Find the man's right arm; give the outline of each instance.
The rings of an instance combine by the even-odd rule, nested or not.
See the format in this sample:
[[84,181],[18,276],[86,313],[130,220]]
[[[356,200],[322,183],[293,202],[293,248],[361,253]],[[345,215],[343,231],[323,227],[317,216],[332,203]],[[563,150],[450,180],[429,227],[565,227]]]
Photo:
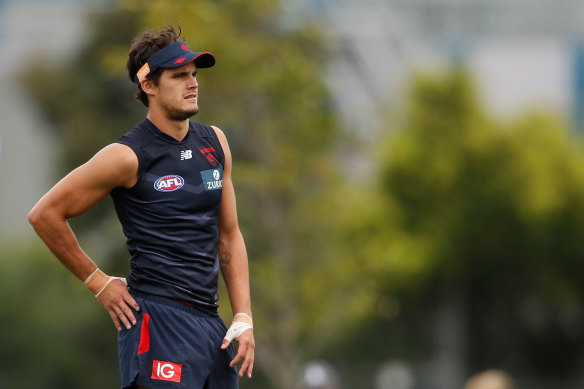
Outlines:
[[129,147],[119,144],[111,144],[101,150],[87,162],[71,172],[42,197],[29,213],[28,218],[35,231],[53,253],[70,271],[87,285],[111,316],[116,327],[120,331],[122,324],[129,328],[135,323],[135,316],[130,308],[139,309],[138,305],[128,292],[124,283],[120,280],[112,279],[99,270],[97,266],[79,245],[75,235],[66,220],[78,216],[86,212],[115,188],[120,186],[131,187],[137,182],[138,161],[136,155]]

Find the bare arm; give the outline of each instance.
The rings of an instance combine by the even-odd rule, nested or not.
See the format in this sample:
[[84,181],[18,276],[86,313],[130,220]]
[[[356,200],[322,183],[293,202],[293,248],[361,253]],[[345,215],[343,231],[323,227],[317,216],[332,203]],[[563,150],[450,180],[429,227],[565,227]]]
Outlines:
[[[239,228],[237,215],[235,194],[231,176],[232,162],[230,150],[224,134],[219,129],[214,128],[221,143],[225,156],[225,161],[223,175],[222,200],[220,209],[219,232],[219,242],[218,253],[221,271],[227,288],[233,314],[242,313],[249,316],[250,321],[252,316],[249,278],[248,257],[243,237]],[[253,336],[253,330],[248,330],[236,339],[239,343],[238,352],[231,364],[234,365],[243,360],[239,373],[241,377],[245,372],[250,378],[253,369],[255,342]],[[228,342],[224,341],[222,348],[227,348]],[[246,320],[246,316],[242,316],[240,320]]]
[[[93,158],[71,172],[42,197],[29,213],[28,219],[39,236],[59,260],[76,276],[82,281],[98,270],[97,266],[82,249],[68,223],[67,219],[78,216],[86,212],[116,187],[121,186],[131,187],[137,181],[138,158],[129,147],[119,144],[111,144],[98,152]],[[128,327],[130,322],[136,321],[129,305],[137,309],[137,304],[131,297],[121,281],[111,283],[98,300],[108,311],[117,328],[121,329],[120,320]],[[99,271],[87,286],[95,293],[99,292],[104,281],[105,274]]]

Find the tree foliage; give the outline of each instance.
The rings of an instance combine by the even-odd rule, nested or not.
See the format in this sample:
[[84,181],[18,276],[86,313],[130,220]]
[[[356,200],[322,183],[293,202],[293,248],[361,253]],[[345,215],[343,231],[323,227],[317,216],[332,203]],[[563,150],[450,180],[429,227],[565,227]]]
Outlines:
[[103,314],[100,306],[87,292],[81,283],[77,282],[52,256],[49,250],[39,245],[21,244],[16,243],[10,247],[3,247],[3,255],[0,259],[0,345],[0,388],[20,388],[25,389],[65,387],[95,389],[119,386],[119,378],[111,373],[118,369],[116,359],[115,329]]
[[[386,271],[380,282],[389,293],[414,293],[419,297],[417,309],[424,307],[431,310],[438,300],[454,293],[460,296],[465,322],[466,359],[469,371],[496,365],[524,374],[560,376],[575,372],[575,362],[580,358],[584,337],[582,329],[582,306],[584,291],[577,275],[584,270],[582,230],[584,226],[584,157],[581,139],[569,131],[568,125],[552,115],[540,112],[529,113],[509,123],[500,123],[480,108],[471,78],[460,68],[441,77],[420,75],[415,81],[400,125],[385,143],[379,179],[380,217],[374,218],[377,224],[387,223],[383,235],[387,242]],[[380,240],[371,244],[379,248]]]

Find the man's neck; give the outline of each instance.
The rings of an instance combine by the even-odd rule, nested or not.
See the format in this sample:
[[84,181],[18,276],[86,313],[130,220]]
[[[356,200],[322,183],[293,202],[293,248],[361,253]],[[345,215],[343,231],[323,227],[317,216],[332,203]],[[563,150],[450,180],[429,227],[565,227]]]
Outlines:
[[147,117],[157,128],[163,132],[181,142],[186,136],[188,132],[189,126],[189,120],[187,119],[181,121],[171,120],[166,116],[150,109],[147,115]]

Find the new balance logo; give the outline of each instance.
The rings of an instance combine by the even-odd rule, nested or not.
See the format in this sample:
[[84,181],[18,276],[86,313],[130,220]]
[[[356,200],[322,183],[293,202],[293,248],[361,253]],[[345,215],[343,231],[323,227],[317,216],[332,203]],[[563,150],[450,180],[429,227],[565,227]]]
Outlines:
[[180,156],[181,160],[187,160],[192,158],[192,151],[190,150],[184,150],[180,152]]

